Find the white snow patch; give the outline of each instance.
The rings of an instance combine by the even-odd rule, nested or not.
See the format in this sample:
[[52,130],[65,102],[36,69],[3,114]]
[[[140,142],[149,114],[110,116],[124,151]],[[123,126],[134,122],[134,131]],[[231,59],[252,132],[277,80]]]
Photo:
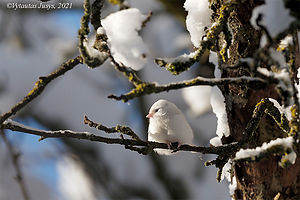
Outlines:
[[192,52],[188,54],[184,53],[183,55],[178,56],[174,58],[161,58],[168,63],[179,63],[177,62],[183,63],[187,62],[191,59],[196,55],[196,52]]
[[[275,140],[273,140],[268,143],[265,142],[261,147],[257,147],[254,149],[242,149],[237,152],[235,158],[235,160],[254,157],[274,146],[278,146],[279,145],[283,147],[284,147],[285,150],[290,149],[291,151],[286,157],[293,165],[295,162],[295,160],[297,156],[295,156],[295,152],[293,150],[293,144],[294,140],[293,137],[287,137],[285,138],[278,138]],[[290,156],[289,154],[293,153]]]
[[209,60],[209,62],[214,64],[215,65],[215,69],[214,74],[215,78],[220,78],[221,76],[221,72],[219,68],[218,67],[218,56],[216,52],[210,51]]
[[230,131],[228,123],[227,115],[226,110],[225,100],[223,95],[217,86],[215,86],[212,88],[211,95],[211,104],[213,111],[216,115],[217,119],[217,128],[216,133],[221,139],[224,134],[227,138],[230,134]]
[[[98,59],[103,61],[104,62],[108,56],[108,53],[104,52],[101,52],[93,47],[94,43],[95,43],[96,37],[94,34],[93,36],[88,39],[84,41],[83,40],[83,44],[86,49],[88,53],[91,57],[98,58]],[[98,30],[97,31],[98,33]]]
[[270,98],[268,98],[279,111],[280,113],[285,115],[286,116],[288,120],[291,120],[292,119],[290,109],[290,107],[284,108],[274,99]]
[[222,144],[221,138],[217,136],[211,139],[209,140],[211,141],[209,141],[211,145],[216,146],[221,146]]
[[229,191],[230,195],[233,195],[235,190],[236,190],[237,184],[236,177],[234,177],[236,176],[232,177],[232,181],[229,185]]
[[[211,96],[210,100],[212,109],[215,114],[217,118],[217,128],[216,133],[219,138],[212,138],[210,141],[211,144],[215,146],[219,146],[222,144],[221,141],[222,136],[224,135],[227,137],[229,136],[230,132],[228,121],[227,117],[225,100],[223,95],[219,88],[216,86],[214,86],[211,91]],[[217,53],[211,51],[209,57],[209,62],[213,63],[215,65],[215,69],[214,74],[216,78],[220,78],[221,76],[221,72],[219,68],[218,67],[218,57]]]
[[293,37],[291,35],[287,35],[285,38],[280,41],[278,48],[280,50],[286,49],[289,45],[293,45]]
[[111,14],[101,21],[107,35],[108,39],[108,43],[110,47],[112,54],[115,60],[120,64],[122,64],[135,70],[139,70],[143,68],[147,61],[145,56],[148,54],[148,50],[141,37],[139,36],[138,31],[141,30],[142,22],[146,19],[147,15],[142,15],[138,9],[134,8],[124,10],[120,11]]
[[184,7],[188,13],[186,20],[186,25],[189,32],[191,36],[191,40],[193,44],[195,47],[199,47],[200,43],[201,40],[205,33],[204,29],[205,27],[209,27],[211,25],[210,18],[212,12],[209,8],[209,4],[208,0],[186,0],[185,4],[184,2]]

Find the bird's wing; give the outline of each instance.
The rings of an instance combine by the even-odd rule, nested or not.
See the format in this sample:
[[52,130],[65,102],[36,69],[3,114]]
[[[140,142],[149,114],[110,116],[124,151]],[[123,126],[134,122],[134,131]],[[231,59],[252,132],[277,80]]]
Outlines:
[[170,120],[168,124],[169,125],[168,130],[168,135],[172,135],[173,137],[178,139],[179,141],[187,143],[191,143],[191,142],[193,139],[193,132],[190,126],[183,115],[181,114],[176,114],[178,115],[174,115]]

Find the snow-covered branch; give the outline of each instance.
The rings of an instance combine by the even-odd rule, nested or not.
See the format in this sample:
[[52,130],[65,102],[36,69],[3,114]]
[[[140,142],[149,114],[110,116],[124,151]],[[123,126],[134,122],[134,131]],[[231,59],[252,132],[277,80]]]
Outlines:
[[165,59],[159,58],[154,61],[161,67],[164,67],[173,74],[177,75],[187,70],[196,62],[198,62],[201,57],[207,49],[211,49],[215,44],[218,38],[219,33],[223,30],[223,27],[227,25],[226,24],[228,17],[232,10],[234,5],[230,3],[226,4],[224,4],[220,9],[220,14],[218,20],[207,30],[206,37],[202,40],[200,41],[199,46],[196,51],[188,55],[184,55],[177,57],[173,59]]

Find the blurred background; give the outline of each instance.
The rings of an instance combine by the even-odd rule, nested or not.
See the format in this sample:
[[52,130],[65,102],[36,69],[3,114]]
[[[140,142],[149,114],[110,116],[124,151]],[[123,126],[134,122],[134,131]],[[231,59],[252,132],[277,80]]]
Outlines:
[[[230,199],[227,182],[216,183],[216,167],[204,167],[204,162],[215,157],[211,156],[181,152],[171,156],[148,155],[144,156],[126,149],[122,146],[70,139],[46,139],[39,142],[39,137],[5,130],[7,142],[12,145],[14,151],[20,153],[19,161],[25,183],[30,199],[37,200],[53,200],[140,199]],[[35,128],[47,130],[69,129],[76,131],[87,131],[107,137],[118,137],[118,135],[109,135],[90,128],[83,124],[83,116],[86,115],[95,122],[99,122],[109,127],[119,124],[131,127],[141,138],[146,139],[148,122],[145,117],[151,105],[159,99],[166,99],[175,103],[184,113],[192,127],[195,135],[194,144],[208,146],[210,138],[215,137],[216,119],[210,108],[210,87],[197,87],[149,95],[125,103],[106,98],[111,93],[119,95],[129,91],[132,87],[124,77],[107,61],[104,65],[93,70],[84,65],[80,65],[51,83],[40,96],[14,117],[16,121]],[[40,76],[44,76],[52,72],[63,62],[78,55],[77,42],[77,33],[83,13],[82,4],[84,0],[66,0],[61,2],[72,3],[72,8],[51,10],[39,9],[7,9],[7,3],[26,2],[35,3],[39,1],[1,0],[0,7],[0,113],[6,112],[30,91]],[[187,72],[175,77],[164,69],[157,66],[153,61],[156,57],[174,57],[193,50],[189,34],[185,27],[185,19],[186,13],[183,8],[184,0],[169,1],[165,0],[128,0],[130,7],[139,8],[144,15],[153,10],[152,19],[140,33],[149,50],[148,61],[144,68],[137,73],[144,80],[163,84],[192,78],[196,76],[212,77],[214,69],[208,62],[207,56],[203,56],[201,63],[196,64]],[[0,142],[0,200],[14,200],[23,199],[21,191],[15,178],[16,174],[7,145],[1,137]],[[103,9],[102,18],[118,10],[119,7],[106,2]],[[53,0],[49,3],[58,3]]]

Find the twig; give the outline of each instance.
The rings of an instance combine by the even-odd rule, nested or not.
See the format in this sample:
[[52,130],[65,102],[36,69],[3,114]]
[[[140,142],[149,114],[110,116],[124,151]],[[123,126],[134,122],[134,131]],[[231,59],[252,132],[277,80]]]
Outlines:
[[0,116],[0,127],[3,122],[10,117],[15,114],[33,100],[39,95],[40,95],[45,88],[50,82],[72,69],[79,64],[83,62],[81,56],[77,56],[77,57],[68,61],[64,63],[55,71],[47,76],[43,77],[39,77],[39,79],[35,84],[35,86],[24,98],[11,108],[11,110],[5,113]]
[[93,26],[95,31],[97,31],[98,28],[101,27],[101,10],[103,6],[104,2],[104,0],[95,0],[93,4],[92,3],[91,18],[91,23]]
[[7,139],[4,131],[2,129],[0,133],[4,142],[7,147],[9,154],[12,160],[13,165],[16,173],[16,180],[21,190],[23,197],[24,200],[30,200],[29,194],[25,184],[22,171],[20,165],[19,161],[20,153],[16,152],[13,146]]
[[137,134],[133,132],[131,128],[130,127],[117,125],[118,126],[109,128],[101,124],[93,122],[92,120],[88,119],[88,117],[86,116],[84,116],[84,124],[88,124],[91,127],[95,128],[99,130],[101,130],[107,133],[122,133],[122,134],[130,136],[133,139],[138,141],[142,141],[141,140]]
[[[91,13],[90,4],[89,0],[84,0],[84,15],[82,16],[80,24],[81,24],[80,28],[78,31],[79,45],[78,43],[80,53],[83,59],[83,62],[92,68],[95,68],[101,65],[105,62],[108,57],[108,53],[105,51],[103,52],[99,51],[99,53],[103,53],[99,56],[94,56],[90,55],[87,45],[88,45],[88,35],[90,31],[89,28],[90,15]],[[94,28],[98,27],[98,29],[101,25],[101,23],[99,20],[95,19],[97,16],[101,16],[101,12],[99,11],[93,11],[92,16],[95,18],[91,18],[94,20],[93,21]],[[98,1],[93,4],[95,10],[97,7],[101,8],[101,2]]]
[[144,82],[137,84],[135,84],[136,87],[128,93],[118,96],[112,94],[108,96],[108,98],[112,98],[116,100],[121,100],[125,102],[136,97],[137,97],[148,94],[157,93],[178,89],[184,88],[187,87],[203,85],[210,85],[210,86],[234,84],[241,85],[245,84],[246,85],[253,89],[258,89],[263,88],[266,84],[266,83],[263,79],[250,77],[243,77],[221,78],[211,78],[197,77],[195,78],[190,80],[167,84],[163,85],[159,85],[154,83],[148,83]]
[[154,12],[150,11],[147,16],[145,20],[142,22],[142,27],[141,25],[142,28],[146,27],[147,24],[151,19],[153,13]]

